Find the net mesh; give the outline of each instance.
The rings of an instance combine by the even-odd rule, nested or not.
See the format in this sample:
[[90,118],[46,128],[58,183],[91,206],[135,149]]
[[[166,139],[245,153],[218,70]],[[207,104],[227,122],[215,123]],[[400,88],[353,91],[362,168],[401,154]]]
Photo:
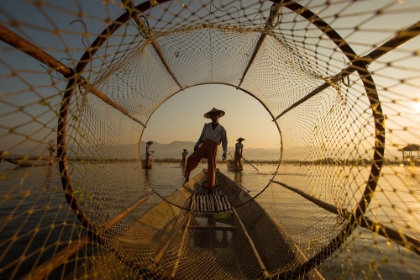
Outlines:
[[[24,276],[37,279],[122,279],[145,278],[212,279],[301,278],[370,279],[416,279],[420,277],[419,151],[420,27],[418,20],[420,2],[413,0],[360,1],[352,0],[282,0],[276,5],[269,1],[98,1],[29,1],[4,1],[0,5],[0,136],[1,150],[0,181],[0,277],[12,279]],[[235,87],[255,97],[268,111],[280,133],[280,157],[277,170],[271,180],[251,192],[250,199],[238,200],[235,195],[221,194],[217,203],[230,203],[229,209],[214,216],[190,208],[194,189],[184,190],[167,197],[149,186],[147,172],[141,171],[140,145],[145,126],[154,112],[171,96],[187,88],[202,84],[222,84]]]

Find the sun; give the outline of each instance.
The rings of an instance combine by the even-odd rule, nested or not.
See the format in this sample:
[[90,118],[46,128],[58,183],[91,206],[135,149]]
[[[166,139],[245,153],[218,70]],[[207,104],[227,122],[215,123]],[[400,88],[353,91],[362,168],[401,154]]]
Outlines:
[[420,113],[420,101],[416,101],[418,102],[414,102],[413,101],[412,106],[415,111]]

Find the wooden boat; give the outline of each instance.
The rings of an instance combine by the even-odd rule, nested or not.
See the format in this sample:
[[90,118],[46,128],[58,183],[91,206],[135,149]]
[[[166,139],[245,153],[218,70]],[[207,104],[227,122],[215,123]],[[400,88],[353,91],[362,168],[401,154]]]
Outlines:
[[[133,269],[139,278],[168,279],[241,279],[275,278],[278,273],[288,270],[305,262],[306,258],[280,224],[276,223],[256,201],[236,183],[218,171],[217,176],[218,183],[212,193],[205,188],[206,171],[204,170],[132,223],[130,227],[121,232],[106,234],[112,238],[109,248],[114,254],[106,253],[96,260],[96,264],[85,265],[79,268],[81,272],[74,271],[67,279],[71,279],[78,275],[100,277],[105,271],[95,271],[95,267],[107,267],[111,264],[116,269],[122,265],[115,257]],[[305,279],[323,279],[317,270],[311,270]]]
[[149,168],[146,164],[146,160],[144,159],[145,160],[141,160],[142,164],[142,168],[145,169],[151,169],[153,166],[153,161],[151,162]]
[[45,162],[31,162],[18,159],[3,158],[3,160],[4,160],[11,163],[17,165],[15,166],[24,167],[30,167],[43,166],[48,165],[51,163]]
[[226,163],[226,165],[229,171],[236,172],[242,171],[244,169],[242,168],[236,168],[234,164],[234,161],[230,160],[227,160]]

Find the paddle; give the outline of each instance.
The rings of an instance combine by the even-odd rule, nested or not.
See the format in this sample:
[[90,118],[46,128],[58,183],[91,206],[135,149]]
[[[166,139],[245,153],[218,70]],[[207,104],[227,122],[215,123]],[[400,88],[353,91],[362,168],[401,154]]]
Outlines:
[[241,156],[243,159],[255,169],[259,172],[260,171],[247,160],[242,156]]

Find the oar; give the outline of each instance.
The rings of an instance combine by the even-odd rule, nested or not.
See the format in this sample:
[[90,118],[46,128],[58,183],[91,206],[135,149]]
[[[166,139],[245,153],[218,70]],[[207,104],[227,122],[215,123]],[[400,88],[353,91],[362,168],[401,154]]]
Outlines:
[[241,156],[243,159],[255,169],[259,172],[260,171],[247,160],[242,156]]
[[232,159],[233,161],[234,159],[231,154],[231,152],[228,152],[228,153]]

